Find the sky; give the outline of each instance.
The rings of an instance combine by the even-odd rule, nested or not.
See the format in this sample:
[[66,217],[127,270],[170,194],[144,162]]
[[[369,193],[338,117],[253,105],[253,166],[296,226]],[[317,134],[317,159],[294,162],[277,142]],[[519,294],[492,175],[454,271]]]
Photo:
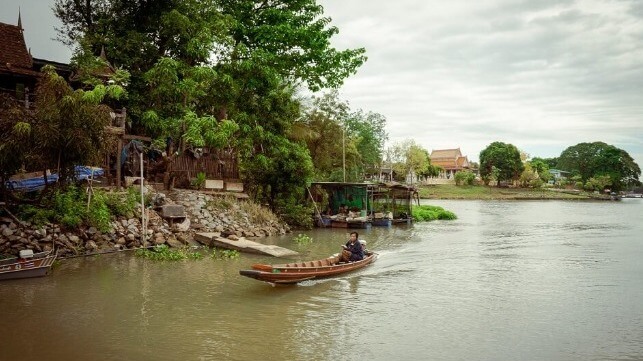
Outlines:
[[[390,144],[410,139],[428,150],[458,148],[473,161],[478,161],[479,152],[495,140],[510,143],[533,157],[557,157],[566,148],[582,142],[602,141],[625,150],[643,167],[643,0],[485,0],[473,1],[399,0],[395,1],[353,0],[317,0],[340,32],[333,39],[333,46],[339,49],[365,47],[368,60],[339,90],[340,98],[349,102],[352,109],[376,112],[386,116]],[[19,5],[27,44],[35,57],[64,62],[69,60],[72,51],[54,40],[56,20],[51,10],[52,0],[0,0],[0,21],[15,24]]]

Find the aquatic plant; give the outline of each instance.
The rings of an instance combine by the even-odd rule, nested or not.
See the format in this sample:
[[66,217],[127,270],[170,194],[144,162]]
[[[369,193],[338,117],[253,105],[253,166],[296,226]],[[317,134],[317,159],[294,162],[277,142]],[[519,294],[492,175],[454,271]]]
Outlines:
[[412,214],[414,221],[421,221],[444,220],[452,220],[457,219],[457,216],[452,212],[443,209],[442,207],[426,205],[419,206],[413,206]]

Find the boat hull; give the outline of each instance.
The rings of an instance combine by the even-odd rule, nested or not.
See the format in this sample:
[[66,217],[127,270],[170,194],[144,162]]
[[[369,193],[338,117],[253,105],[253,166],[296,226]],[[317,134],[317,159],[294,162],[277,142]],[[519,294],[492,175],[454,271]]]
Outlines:
[[55,254],[46,253],[48,254],[41,254],[31,259],[24,260],[15,258],[6,260],[0,261],[0,280],[19,279],[24,278],[41,277],[47,275],[50,271],[53,263],[56,258]]
[[345,263],[338,263],[338,257],[334,256],[321,260],[279,265],[273,265],[257,264],[253,265],[251,270],[240,270],[240,275],[262,281],[275,284],[292,284],[312,279],[332,277],[363,268],[375,261],[377,254],[370,251],[363,260]]

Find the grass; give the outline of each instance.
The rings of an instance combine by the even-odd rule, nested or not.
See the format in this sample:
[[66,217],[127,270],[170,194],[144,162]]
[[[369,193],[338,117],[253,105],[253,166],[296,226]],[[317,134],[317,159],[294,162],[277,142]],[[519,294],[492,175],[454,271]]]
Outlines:
[[526,188],[503,188],[480,186],[433,185],[431,186],[421,186],[419,189],[419,197],[425,199],[477,199],[482,200],[513,199],[517,200],[530,199],[587,199],[594,198],[591,194],[585,193],[575,193],[568,191],[543,188],[536,189]]

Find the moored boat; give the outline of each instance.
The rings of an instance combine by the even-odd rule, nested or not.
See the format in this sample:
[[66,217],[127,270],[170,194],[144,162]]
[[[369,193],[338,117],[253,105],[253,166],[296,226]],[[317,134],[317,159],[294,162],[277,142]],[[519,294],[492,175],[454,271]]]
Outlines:
[[292,284],[313,279],[330,277],[357,270],[362,268],[374,262],[377,257],[377,253],[367,251],[365,258],[359,261],[351,262],[339,262],[339,255],[334,255],[324,259],[319,260],[270,265],[266,264],[253,264],[251,270],[239,270],[240,275],[266,282],[276,284]]
[[34,254],[32,250],[24,250],[20,252],[20,257],[16,257],[0,260],[0,280],[27,278],[44,276],[48,274],[57,255],[51,251],[47,252],[42,252]]

